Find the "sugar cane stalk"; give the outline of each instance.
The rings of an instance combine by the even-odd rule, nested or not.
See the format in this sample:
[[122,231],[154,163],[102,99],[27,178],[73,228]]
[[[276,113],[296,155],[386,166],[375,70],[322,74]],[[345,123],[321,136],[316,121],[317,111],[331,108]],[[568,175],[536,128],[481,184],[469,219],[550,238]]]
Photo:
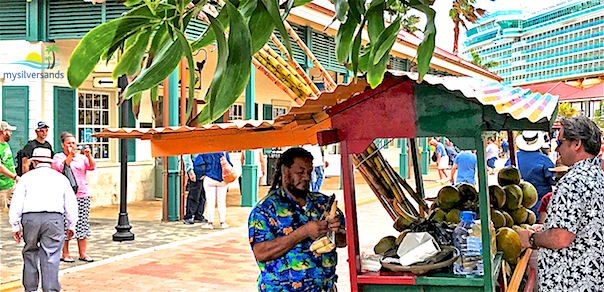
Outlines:
[[288,61],[295,69],[295,70],[302,78],[310,88],[315,95],[319,95],[320,91],[312,81],[306,72],[291,56],[285,47],[277,37],[276,37],[274,33],[270,35],[273,42],[288,60]]
[[331,75],[327,71],[318,61],[312,52],[300,38],[287,21],[283,21],[285,27],[288,32],[297,43],[311,60],[314,65],[322,74],[325,81],[325,86],[327,90],[332,91],[336,89],[336,84],[333,79]]

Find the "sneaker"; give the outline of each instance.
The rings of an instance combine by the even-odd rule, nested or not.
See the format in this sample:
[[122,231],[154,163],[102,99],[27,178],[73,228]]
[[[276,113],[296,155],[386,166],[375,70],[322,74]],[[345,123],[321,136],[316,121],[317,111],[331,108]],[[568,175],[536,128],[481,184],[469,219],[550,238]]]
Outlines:
[[229,228],[229,225],[226,223],[224,222],[220,224],[220,228],[223,229]]
[[196,219],[195,218],[194,223],[208,223],[208,220],[204,218],[200,220]]
[[201,227],[203,229],[214,229],[213,224],[208,222],[208,223],[203,224]]
[[184,224],[189,225],[193,225],[195,223],[193,219],[191,218],[187,218],[189,219],[184,219],[183,222]]

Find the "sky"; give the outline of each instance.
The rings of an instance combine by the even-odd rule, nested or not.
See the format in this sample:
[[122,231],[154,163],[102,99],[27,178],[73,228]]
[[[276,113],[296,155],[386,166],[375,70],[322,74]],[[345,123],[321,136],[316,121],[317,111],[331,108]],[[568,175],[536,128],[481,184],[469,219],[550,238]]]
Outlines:
[[[452,6],[452,0],[435,0],[433,7],[436,12],[436,26],[437,30],[436,39],[436,46],[447,51],[452,52],[453,48],[453,34],[454,24],[449,15],[449,11]],[[526,9],[529,11],[534,11],[548,7],[564,1],[556,0],[552,1],[530,0],[498,0],[494,1],[486,0],[476,0],[475,8],[482,8],[491,13],[502,10],[519,10]],[[461,52],[463,42],[465,39],[465,30],[462,26],[460,29],[460,38],[459,47]],[[425,23],[424,21],[416,26],[423,30]]]

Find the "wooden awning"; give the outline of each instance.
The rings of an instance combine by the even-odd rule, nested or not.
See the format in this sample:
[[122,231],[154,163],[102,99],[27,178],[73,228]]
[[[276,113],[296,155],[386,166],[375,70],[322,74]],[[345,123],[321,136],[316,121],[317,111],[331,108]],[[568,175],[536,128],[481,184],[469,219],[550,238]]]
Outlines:
[[[439,132],[448,137],[473,137],[478,131],[494,131],[528,129],[549,129],[557,108],[558,97],[547,94],[533,93],[529,90],[507,86],[499,83],[475,78],[448,76],[425,76],[424,82],[417,84],[417,73],[388,71],[383,84],[372,90],[364,78],[354,83],[339,86],[332,92],[323,93],[316,99],[308,99],[299,107],[294,107],[286,114],[273,121],[236,121],[229,123],[207,125],[196,127],[173,127],[150,129],[106,129],[93,137],[151,140],[153,157],[223,151],[292,146],[318,143],[317,133],[331,131],[331,142],[353,139],[363,140],[362,144],[368,143],[361,137],[347,137],[344,129],[353,124],[359,127],[372,127],[384,137],[413,137],[432,136]],[[398,119],[402,129],[390,129],[382,122],[385,118]]]

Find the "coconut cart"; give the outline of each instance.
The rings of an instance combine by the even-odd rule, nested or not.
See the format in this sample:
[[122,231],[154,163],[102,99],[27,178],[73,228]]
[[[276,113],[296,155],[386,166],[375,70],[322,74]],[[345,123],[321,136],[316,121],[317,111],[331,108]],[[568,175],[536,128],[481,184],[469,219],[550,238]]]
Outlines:
[[[381,85],[372,90],[362,77],[355,83],[338,86],[334,91],[321,94],[318,99],[307,99],[301,107],[292,108],[289,113],[270,122],[262,121],[237,121],[233,123],[205,125],[198,127],[175,127],[152,129],[107,129],[95,136],[113,138],[135,138],[151,140],[152,153],[154,157],[196,153],[315,144],[326,145],[340,142],[350,275],[351,291],[493,291],[495,282],[500,272],[502,257],[498,254],[492,262],[486,256],[484,262],[485,276],[470,278],[460,278],[453,275],[421,276],[409,273],[393,275],[376,272],[365,273],[361,271],[353,170],[353,154],[361,154],[378,138],[409,138],[446,136],[462,149],[476,149],[478,156],[479,198],[482,235],[483,255],[491,255],[489,227],[490,213],[484,145],[484,133],[488,131],[501,131],[526,129],[545,130],[550,129],[557,110],[557,97],[536,93],[474,78],[426,76],[422,83],[416,83],[417,74],[394,71],[389,71]],[[416,192],[423,195],[420,175]],[[419,165],[417,155],[412,154],[415,166]]]

